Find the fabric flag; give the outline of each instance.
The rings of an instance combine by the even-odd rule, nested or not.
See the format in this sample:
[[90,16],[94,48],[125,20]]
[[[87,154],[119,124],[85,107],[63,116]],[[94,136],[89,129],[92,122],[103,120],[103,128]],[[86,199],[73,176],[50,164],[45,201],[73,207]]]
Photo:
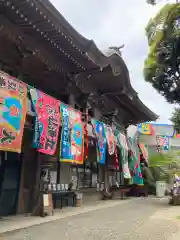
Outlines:
[[139,185],[143,185],[144,182],[143,179],[141,171],[140,164],[138,163],[136,163],[134,173],[133,179],[133,183]]
[[105,134],[108,146],[108,151],[109,155],[113,155],[115,152],[115,138],[114,134],[112,130],[112,127],[108,125],[104,124],[104,126]]
[[33,147],[38,149],[38,151],[49,155],[54,155],[56,151],[58,137],[59,133],[60,123],[60,101],[50,96],[49,96],[42,92],[36,89],[32,88],[29,89],[33,107],[36,114],[35,129],[34,137],[33,142]]
[[92,123],[95,133],[97,141],[97,159],[98,163],[103,164],[105,164],[106,158],[107,143],[104,129],[104,125],[103,123],[98,121],[94,119],[91,119]]
[[27,88],[25,84],[12,77],[7,74],[0,72],[0,150],[20,153],[21,151],[22,140],[25,121],[26,117],[27,109]]
[[84,125],[85,141],[85,147],[84,151],[85,159],[88,159],[88,146],[89,148],[88,139],[88,124],[89,118],[88,113],[88,109],[86,109],[85,121],[83,122],[85,122]]
[[82,116],[80,112],[73,109],[62,103],[60,107],[61,116],[62,122],[61,141],[60,154],[60,161],[63,162],[70,162],[79,164],[83,164],[84,158],[84,128],[82,120]]
[[148,155],[149,157],[148,150],[148,146],[142,143],[139,143],[139,146],[142,154],[145,160],[148,162]]
[[119,170],[119,161],[118,157],[117,144],[117,139],[115,135],[116,131],[116,127],[113,123],[112,128],[112,132],[114,136],[114,143],[115,147],[114,151],[115,159],[115,164],[116,170]]
[[131,157],[131,162],[130,166],[132,170],[134,175],[133,178],[133,183],[136,184],[143,184],[143,179],[140,166],[140,161],[139,157],[140,157],[137,138],[138,137],[137,134],[138,134],[137,132],[133,138],[129,138],[129,141],[132,152],[133,153]]
[[122,166],[124,177],[124,178],[129,179],[131,178],[130,169],[129,171],[128,156],[128,149],[127,140],[125,135],[119,132],[117,132],[117,143],[120,148],[121,152],[121,156],[123,161],[122,162]]

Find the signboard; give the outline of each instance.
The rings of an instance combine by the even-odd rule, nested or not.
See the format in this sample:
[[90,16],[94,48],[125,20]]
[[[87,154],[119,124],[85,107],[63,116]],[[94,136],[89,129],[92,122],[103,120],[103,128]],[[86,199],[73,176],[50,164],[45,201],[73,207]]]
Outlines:
[[169,149],[169,137],[167,136],[159,136],[159,145],[162,146],[164,151],[168,151]]
[[143,124],[138,124],[138,130],[141,134],[150,135],[152,134],[152,124],[148,123],[141,123]]

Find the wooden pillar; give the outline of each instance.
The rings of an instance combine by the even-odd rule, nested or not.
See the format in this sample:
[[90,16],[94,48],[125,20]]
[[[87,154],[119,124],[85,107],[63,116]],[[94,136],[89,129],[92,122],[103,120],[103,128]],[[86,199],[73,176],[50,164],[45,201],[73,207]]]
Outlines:
[[35,216],[40,215],[41,206],[40,191],[40,186],[41,178],[40,180],[41,168],[41,162],[40,155],[37,151],[37,161],[36,178],[36,182],[34,190],[33,199],[33,206],[32,215]]
[[18,202],[17,209],[17,213],[23,213],[24,207],[25,206],[24,203],[23,193],[24,179],[24,175],[25,165],[24,167],[25,163],[25,159],[23,159],[23,154],[20,155],[21,167],[20,179],[19,190]]

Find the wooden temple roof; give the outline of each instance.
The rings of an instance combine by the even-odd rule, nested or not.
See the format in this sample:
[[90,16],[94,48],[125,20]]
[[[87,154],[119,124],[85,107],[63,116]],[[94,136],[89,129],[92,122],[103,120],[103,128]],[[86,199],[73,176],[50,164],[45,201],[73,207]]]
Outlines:
[[87,39],[77,32],[56,9],[50,2],[49,0],[1,0],[0,7],[0,15],[2,22],[4,21],[3,16],[6,15],[11,23],[16,25],[24,34],[38,43],[39,48],[34,49],[34,54],[39,54],[41,47],[45,49],[50,60],[52,68],[60,72],[68,72],[72,78],[81,75],[80,78],[85,77],[89,84],[89,88],[92,88],[92,91],[97,91],[91,86],[95,85],[98,90],[98,95],[110,107],[121,109],[123,109],[128,112],[127,124],[136,124],[145,121],[155,121],[158,117],[140,101],[138,95],[132,87],[130,82],[129,73],[126,65],[121,56],[116,51],[107,56],[97,48],[96,44],[91,40]]

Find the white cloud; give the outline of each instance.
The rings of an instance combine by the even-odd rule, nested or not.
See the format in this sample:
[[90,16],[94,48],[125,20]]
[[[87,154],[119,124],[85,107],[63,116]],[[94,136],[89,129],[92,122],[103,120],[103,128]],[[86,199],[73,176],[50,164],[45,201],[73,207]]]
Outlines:
[[143,80],[143,75],[142,73],[144,60],[147,55],[148,49],[145,33],[145,28],[149,19],[155,15],[158,10],[162,7],[165,1],[161,0],[157,6],[153,7],[147,4],[146,5],[146,0],[111,0],[113,1],[105,0],[92,0],[88,1],[80,0],[72,1],[74,0],[51,0],[51,1],[66,19],[82,34],[86,37],[94,40],[100,49],[105,49],[113,45],[118,45],[125,44],[123,51],[123,57],[129,69],[132,85],[139,94],[139,96],[144,103],[152,110],[160,116],[160,122],[167,123],[173,110],[173,106],[167,103],[164,98],[157,93],[150,85]]

